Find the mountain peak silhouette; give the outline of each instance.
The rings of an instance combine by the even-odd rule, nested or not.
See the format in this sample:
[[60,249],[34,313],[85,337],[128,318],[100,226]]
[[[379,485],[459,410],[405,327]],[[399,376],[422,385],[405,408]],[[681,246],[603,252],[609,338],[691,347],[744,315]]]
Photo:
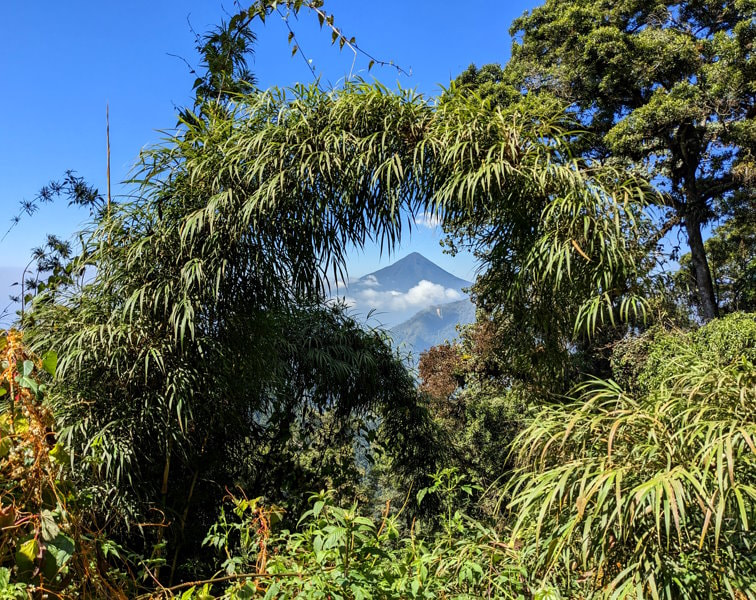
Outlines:
[[370,287],[381,290],[388,291],[392,290],[405,293],[417,285],[423,280],[449,288],[460,290],[471,285],[468,281],[455,276],[437,265],[418,252],[412,252],[394,263],[360,278],[349,287]]

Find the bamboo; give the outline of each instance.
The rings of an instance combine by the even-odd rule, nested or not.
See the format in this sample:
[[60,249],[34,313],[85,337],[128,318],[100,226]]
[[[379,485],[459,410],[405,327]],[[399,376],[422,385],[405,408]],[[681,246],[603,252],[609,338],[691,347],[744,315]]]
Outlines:
[[110,215],[111,197],[111,152],[110,139],[109,116],[109,104],[106,102],[106,132],[107,154],[107,166],[106,170],[107,184],[107,210],[108,216]]

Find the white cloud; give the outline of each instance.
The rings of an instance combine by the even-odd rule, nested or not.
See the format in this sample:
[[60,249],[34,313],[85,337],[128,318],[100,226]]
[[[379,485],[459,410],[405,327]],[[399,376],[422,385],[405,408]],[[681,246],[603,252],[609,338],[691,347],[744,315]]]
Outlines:
[[425,211],[422,215],[416,216],[414,220],[415,224],[431,229],[437,228],[440,224],[440,216]]
[[450,302],[462,299],[463,295],[457,290],[452,288],[444,288],[442,285],[423,280],[404,293],[395,290],[387,291],[380,291],[372,289],[359,290],[356,295],[355,304],[372,309],[391,311],[404,311],[410,309],[420,309],[435,304]]
[[360,284],[366,286],[374,287],[380,285],[377,279],[374,275],[370,274],[359,280]]

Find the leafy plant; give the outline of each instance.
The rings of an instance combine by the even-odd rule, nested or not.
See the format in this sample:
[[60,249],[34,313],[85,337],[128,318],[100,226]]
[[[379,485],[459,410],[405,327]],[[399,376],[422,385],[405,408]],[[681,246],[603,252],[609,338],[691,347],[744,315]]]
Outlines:
[[79,508],[81,499],[69,481],[70,456],[56,438],[55,423],[49,406],[45,401],[51,378],[56,373],[57,357],[54,352],[47,352],[41,357],[34,356],[24,346],[20,332],[12,330],[0,333],[0,468],[0,597],[25,598],[30,594],[49,593],[61,596],[84,594],[110,594],[116,597],[122,592],[109,581],[108,573],[102,571],[96,557],[103,539],[100,534],[86,531]]
[[271,534],[271,526],[279,511],[263,507],[257,500],[231,498],[236,521],[230,522],[224,515],[212,529],[205,543],[223,551],[225,568],[232,576],[219,576],[206,582],[196,582],[186,597],[197,598],[222,582],[228,578],[235,581],[217,597],[230,598],[336,598],[351,599],[376,598],[386,599],[415,598],[524,598],[523,576],[516,554],[501,541],[496,531],[471,519],[452,503],[472,490],[453,469],[433,475],[433,484],[419,494],[421,499],[438,494],[445,509],[441,530],[422,534],[420,522],[414,521],[408,533],[402,535],[401,512],[392,512],[388,503],[379,519],[364,516],[356,504],[345,508],[335,505],[331,493],[323,492],[310,496],[311,508],[301,516],[297,532],[285,530]]
[[[642,394],[634,398],[612,381],[589,381],[578,388],[578,403],[545,407],[513,444],[521,468],[512,484],[510,506],[515,519],[512,536],[530,558],[531,576],[554,581],[567,593],[623,598],[756,597],[756,550],[751,532],[756,514],[756,372],[753,361],[754,316],[738,315],[708,324],[698,332],[665,339],[653,350],[639,379],[647,381]],[[652,359],[657,349],[666,357],[662,363]]]

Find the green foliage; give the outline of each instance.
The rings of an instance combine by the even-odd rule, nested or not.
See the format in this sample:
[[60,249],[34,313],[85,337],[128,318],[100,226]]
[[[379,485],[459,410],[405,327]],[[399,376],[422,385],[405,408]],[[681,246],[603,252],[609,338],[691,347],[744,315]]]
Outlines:
[[485,485],[496,484],[501,477],[506,477],[508,469],[511,465],[509,458],[510,445],[525,423],[525,416],[528,406],[528,396],[519,389],[495,392],[473,385],[464,390],[461,395],[461,400],[465,405],[465,425],[463,429],[458,429],[455,437],[457,441],[456,454],[461,465],[465,466],[474,473],[475,479]]
[[507,106],[521,99],[521,92],[508,80],[507,73],[497,64],[488,64],[478,68],[473,64],[455,78],[455,86],[472,90],[484,98],[492,97],[492,101],[498,106]]
[[722,212],[722,203],[737,197],[753,197],[755,143],[753,93],[755,77],[753,48],[756,31],[753,0],[731,2],[687,0],[640,2],[624,0],[608,4],[599,0],[580,1],[550,0],[515,21],[510,31],[516,38],[508,71],[509,82],[565,101],[595,137],[584,138],[582,150],[592,158],[639,168],[663,190],[670,227],[682,222],[688,236],[697,291],[705,320],[716,316],[717,307],[700,227]]
[[[291,104],[292,117],[277,121],[283,96],[256,94],[234,114],[207,105],[204,117],[187,122],[185,132],[144,156],[140,198],[99,216],[72,271],[92,267],[93,279],[47,289],[38,295],[24,324],[34,348],[57,348],[59,374],[50,396],[65,443],[96,514],[113,522],[112,530],[131,544],[162,547],[167,535],[174,553],[165,565],[179,568],[179,548],[195,552],[226,485],[238,483],[295,504],[302,495],[301,485],[345,485],[344,491],[356,488],[355,476],[364,466],[345,472],[338,468],[359,458],[353,446],[376,440],[385,448],[398,476],[410,478],[432,466],[431,439],[409,374],[379,332],[366,332],[338,307],[325,304],[326,273],[341,268],[346,247],[362,244],[371,235],[398,236],[398,210],[375,198],[370,205],[344,203],[351,185],[370,185],[368,178],[356,183],[275,151],[309,135],[322,135],[343,150],[332,129],[313,130],[299,113],[325,119],[329,105],[338,113],[347,107],[314,90],[300,90],[303,99]],[[392,103],[397,111],[418,109],[378,89],[364,96],[374,102],[372,118]],[[345,181],[344,193],[300,177],[308,166],[333,182]],[[131,531],[133,523],[155,523],[155,510],[172,526],[145,532]],[[343,449],[334,456],[311,455],[333,444]],[[282,179],[270,176],[278,167],[284,169]],[[365,221],[363,210],[374,211],[372,220]]]
[[[328,274],[342,276],[345,252],[374,238],[394,246],[402,234],[402,212],[437,210],[448,220],[463,218],[486,198],[501,211],[501,229],[513,233],[496,245],[497,251],[523,246],[513,258],[512,300],[549,288],[572,299],[576,311],[564,317],[565,327],[589,332],[638,308],[639,297],[621,286],[636,269],[626,234],[634,229],[634,204],[643,202],[642,191],[613,171],[593,171],[564,155],[564,123],[532,101],[508,112],[474,93],[453,93],[437,106],[415,93],[359,83],[329,94],[312,87],[237,96],[232,106],[207,105],[164,145],[145,151],[137,177],[137,198],[100,215],[72,271],[92,267],[94,278],[40,294],[25,324],[34,348],[57,348],[59,377],[51,399],[59,415],[62,436],[106,511],[124,525],[153,507],[172,515],[182,538],[197,482],[221,470],[229,478],[266,486],[256,458],[285,448],[298,412],[331,409],[339,417],[381,415],[388,449],[411,459],[394,461],[409,470],[422,462],[421,448],[428,436],[409,376],[374,333],[364,333],[340,311],[322,306]],[[235,458],[242,447],[256,449],[241,465]],[[520,223],[522,212],[537,216],[534,235],[532,219]],[[191,489],[188,500],[172,490]],[[297,472],[282,460],[280,472]]]
[[453,598],[461,600],[484,597],[523,598],[522,571],[515,552],[509,549],[494,530],[469,518],[456,503],[457,496],[471,492],[469,486],[451,469],[434,476],[432,485],[418,494],[423,498],[439,496],[444,509],[439,533],[425,532],[419,521],[414,521],[409,532],[403,535],[399,512],[390,512],[388,505],[379,519],[361,515],[358,505],[344,508],[334,504],[332,496],[325,492],[310,496],[311,508],[301,516],[299,531],[270,532],[270,511],[249,500],[232,499],[236,520],[230,524],[224,516],[205,541],[224,552],[227,567],[233,564],[234,582],[218,597],[229,598],[339,598],[346,599]]
[[[648,214],[661,203],[687,226],[703,316],[710,317],[695,234],[723,203],[748,207],[752,183],[752,23],[745,0],[734,3],[549,2],[514,24],[523,34],[509,68],[471,67],[437,99],[358,81],[327,93],[316,85],[257,92],[247,62],[254,40],[250,24],[276,13],[285,20],[309,9],[342,47],[360,51],[316,0],[261,0],[197,42],[206,73],[196,79],[197,105],[181,113],[178,130],[141,156],[127,202],[104,206],[100,195],[72,175],[47,195],[66,193],[91,207],[93,219],[76,257],[54,237],[37,255],[38,271],[22,322],[26,338],[42,359],[21,353],[3,366],[8,409],[0,418],[0,464],[3,470],[0,519],[13,518],[0,544],[0,591],[12,595],[40,582],[63,595],[119,597],[128,593],[189,598],[374,598],[756,597],[752,530],[756,516],[755,319],[739,313],[690,333],[655,327],[641,333],[656,293],[655,249],[660,237]],[[344,279],[347,253],[372,241],[394,249],[420,212],[439,216],[453,249],[471,248],[484,267],[474,286],[479,321],[463,333],[461,345],[434,349],[421,364],[421,391],[382,331],[365,329],[327,297],[329,281]],[[733,310],[748,300],[749,265],[736,269],[746,232],[727,222],[707,250],[725,269],[722,298]],[[497,520],[489,486],[503,485],[509,518]],[[637,174],[645,160],[645,175],[661,185],[659,195]],[[562,393],[579,382],[577,402],[565,403]],[[379,516],[375,506],[381,493],[391,498]]]
[[629,0],[608,5],[597,1],[574,3],[551,0],[513,22],[512,33],[520,37],[514,47],[512,68],[529,86],[549,90],[574,104],[596,133],[609,136],[603,141],[618,154],[639,158],[656,156],[656,174],[669,178],[673,194],[677,192],[689,158],[675,154],[674,143],[686,144],[706,174],[698,178],[701,194],[711,200],[737,187],[730,172],[729,158],[745,163],[752,160],[753,139],[744,133],[749,130],[748,97],[753,81],[753,2],[746,0],[731,3],[675,1],[638,3]]
[[248,58],[253,54],[252,47],[257,38],[249,25],[251,20],[235,15],[228,24],[223,23],[210,32],[196,38],[196,48],[202,59],[203,73],[194,80],[194,87],[198,105],[207,100],[226,101],[236,94],[251,91],[256,81],[248,66]]
[[615,379],[633,393],[646,394],[665,385],[668,380],[687,367],[679,362],[680,347],[687,347],[704,362],[714,367],[722,367],[743,356],[753,363],[756,359],[756,322],[751,314],[735,313],[694,331],[687,332],[677,329],[665,329],[660,326],[653,327],[640,336],[627,338],[614,349],[612,360]]
[[[576,134],[575,123],[566,118],[558,105],[541,102],[536,96],[527,96],[518,102],[502,108],[491,95],[484,97],[473,89],[463,87],[456,93],[448,94],[438,112],[457,126],[449,130],[456,140],[444,158],[458,172],[449,178],[453,187],[443,225],[453,247],[459,245],[474,250],[485,268],[473,288],[480,308],[508,315],[531,335],[522,335],[523,344],[534,344],[533,338],[540,338],[545,345],[560,349],[573,334],[594,334],[598,327],[639,316],[644,307],[636,284],[643,271],[638,259],[637,239],[643,235],[642,210],[648,200],[642,183],[610,168],[593,169],[570,155],[571,137]],[[556,304],[564,309],[557,314],[552,309]]]
[[638,377],[640,392],[633,397],[612,381],[590,381],[580,387],[578,403],[544,408],[513,444],[521,468],[511,486],[511,505],[515,518],[513,536],[523,544],[534,577],[551,579],[568,594],[586,593],[615,598],[641,598],[756,597],[756,551],[750,531],[756,516],[756,384],[753,352],[756,321],[753,315],[739,315],[711,323],[693,334],[661,337],[652,342],[645,365]]
[[45,399],[52,378],[55,374],[56,353],[48,352],[41,359],[29,353],[18,331],[0,331],[0,598],[25,598],[45,592],[58,596],[101,595],[119,592],[95,558],[103,538],[101,533],[88,530],[78,509],[80,498],[78,491],[71,483],[69,458],[60,443],[56,441],[55,422]]
[[[442,464],[453,465],[473,481],[486,486],[494,484],[505,474],[511,464],[509,456],[511,442],[523,426],[529,398],[521,387],[507,389],[502,385],[493,384],[487,376],[481,377],[476,373],[477,361],[482,359],[480,348],[472,349],[467,343],[463,347],[448,344],[432,348],[421,356],[419,367],[420,381],[419,390],[429,398],[429,411],[445,440]],[[465,332],[465,337],[476,329],[474,325]],[[490,513],[492,506],[478,508]],[[462,353],[466,351],[477,352],[477,355]]]
[[[575,122],[566,117],[560,102],[546,102],[534,94],[506,99],[507,81],[492,83],[483,70],[464,73],[444,100],[444,105],[479,102],[497,118],[525,125],[512,139],[513,146],[529,148],[520,159],[538,175],[531,180],[520,179],[515,186],[481,186],[481,200],[447,216],[443,224],[452,253],[461,247],[473,252],[483,267],[472,289],[479,312],[479,328],[471,337],[488,337],[485,360],[492,376],[509,385],[516,381],[548,392],[565,393],[578,371],[601,372],[585,364],[593,359],[590,349],[621,335],[628,322],[641,323],[646,317],[650,283],[647,243],[652,231],[644,212],[656,199],[641,182],[612,168],[595,166],[572,158],[572,146],[583,136]],[[487,160],[474,182],[489,176]],[[488,133],[471,134],[471,139],[485,139]]]

